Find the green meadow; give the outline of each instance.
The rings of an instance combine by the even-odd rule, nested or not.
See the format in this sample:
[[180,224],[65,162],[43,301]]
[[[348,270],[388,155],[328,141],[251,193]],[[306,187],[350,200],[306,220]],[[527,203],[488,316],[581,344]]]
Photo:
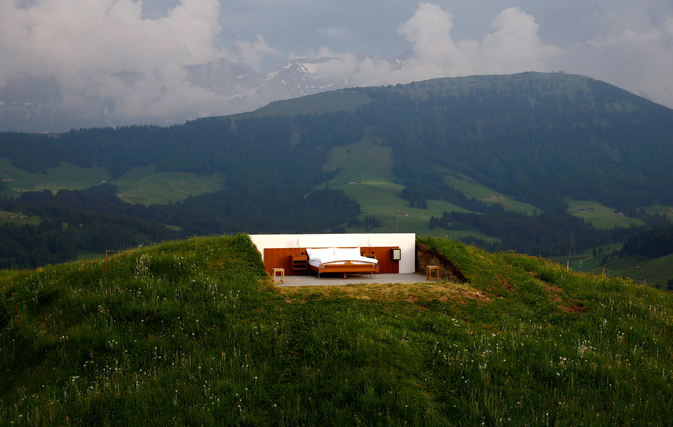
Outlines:
[[566,198],[569,206],[567,212],[574,216],[582,218],[587,222],[591,222],[594,227],[600,229],[610,229],[616,227],[624,227],[644,225],[644,222],[638,219],[624,216],[618,216],[614,209],[603,205],[595,201],[582,201]]
[[18,213],[12,212],[0,211],[0,223],[24,224],[37,225],[41,221],[41,217],[33,216],[21,215]]
[[[432,200],[427,201],[428,209],[418,209],[409,207],[409,202],[401,197],[401,192],[404,186],[395,182],[393,176],[393,161],[391,148],[382,146],[370,138],[365,138],[362,142],[347,146],[333,147],[329,154],[327,162],[323,169],[327,171],[340,170],[340,174],[325,184],[330,188],[343,190],[345,195],[354,199],[361,205],[361,216],[374,215],[382,224],[381,228],[377,228],[376,232],[414,232],[424,235],[446,236],[455,239],[468,236],[474,236],[490,241],[498,241],[476,230],[445,230],[441,229],[431,230],[429,226],[430,216],[441,217],[444,211],[470,212],[466,209],[447,202]],[[361,232],[365,228],[347,227],[348,232]],[[377,159],[373,163],[370,159]]]
[[23,191],[33,191],[50,190],[54,192],[63,189],[71,190],[78,189],[85,189],[105,182],[116,184],[121,198],[130,203],[138,203],[146,205],[157,204],[165,204],[183,200],[189,196],[214,192],[224,188],[224,177],[220,174],[209,176],[199,176],[190,173],[172,172],[156,172],[156,164],[143,167],[135,167],[130,169],[117,180],[111,180],[108,170],[102,167],[88,168],[83,168],[62,161],[58,167],[46,170],[45,173],[29,173],[13,166],[9,159],[0,159],[0,176],[4,180],[8,179],[12,181],[3,181],[4,188],[1,192],[16,197]]
[[647,258],[643,258],[637,255],[631,255],[600,265],[600,258],[592,265],[585,266],[586,270],[602,274],[602,269],[605,268],[606,274],[618,275],[630,278],[636,280],[643,280],[652,285],[666,286],[668,280],[673,279],[673,275],[671,272],[671,265],[673,265],[673,254],[654,259]]
[[133,203],[139,203],[144,205],[163,204],[184,200],[190,195],[194,196],[214,192],[224,188],[224,176],[220,174],[209,176],[197,176],[196,174],[180,172],[156,172],[156,165],[152,164],[144,167],[135,167],[130,169],[118,179],[114,181],[117,186],[121,199]]
[[327,425],[335,426],[570,425],[612,426],[671,425],[673,392],[673,294],[628,281],[572,272],[553,262],[512,253],[491,254],[447,239],[429,238],[418,239],[454,263],[469,281],[465,283],[370,284],[275,288],[248,236],[193,238],[115,254],[106,262],[100,259],[51,266],[33,271],[0,272],[1,311],[0,322],[0,425],[95,426],[240,425],[244,426]]
[[[569,257],[560,256],[548,258],[552,261],[565,266],[567,261],[570,261],[570,269],[602,276],[607,276],[628,278],[635,281],[646,281],[647,285],[658,286],[665,290],[668,280],[673,279],[671,272],[671,265],[673,265],[673,254],[658,258],[646,258],[636,255],[630,255],[619,259],[619,250],[624,242],[620,242],[609,246],[602,247],[603,251],[595,257],[592,256],[591,248],[580,255]],[[607,262],[603,263],[604,256]]]
[[9,159],[0,159],[0,176],[3,180],[4,189],[1,192],[16,197],[24,190],[31,191],[51,190],[55,192],[61,189],[84,189],[110,179],[110,175],[107,169],[101,167],[91,168],[84,168],[62,161],[58,167],[46,170],[44,173],[39,172],[31,173],[18,168],[14,167]]
[[455,188],[460,191],[468,197],[473,197],[476,199],[488,204],[501,204],[507,211],[522,212],[541,214],[542,210],[530,204],[515,200],[513,197],[499,193],[467,177],[451,173],[447,171],[443,171],[446,184]]
[[649,207],[645,208],[646,211],[649,212],[660,214],[665,214],[669,219],[673,219],[673,207],[669,206],[656,205]]

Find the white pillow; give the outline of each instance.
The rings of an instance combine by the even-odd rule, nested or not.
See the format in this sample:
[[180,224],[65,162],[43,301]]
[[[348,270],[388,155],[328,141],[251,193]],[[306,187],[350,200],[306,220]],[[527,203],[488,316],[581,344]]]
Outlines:
[[342,260],[350,260],[357,259],[361,258],[360,248],[335,248],[334,251],[335,258]]
[[306,251],[309,258],[316,258],[325,259],[332,258],[334,254],[334,248],[318,248],[320,249],[312,248],[307,248]]

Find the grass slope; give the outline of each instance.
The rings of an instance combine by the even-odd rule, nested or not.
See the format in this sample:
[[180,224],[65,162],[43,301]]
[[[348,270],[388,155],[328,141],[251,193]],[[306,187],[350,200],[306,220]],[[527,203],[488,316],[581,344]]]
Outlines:
[[37,225],[41,221],[41,217],[33,216],[21,215],[18,213],[12,212],[0,211],[0,224],[3,223],[24,224]]
[[104,167],[88,168],[83,168],[62,161],[59,166],[45,171],[46,173],[30,173],[12,166],[10,159],[0,159],[0,177],[12,180],[3,182],[4,188],[1,192],[15,197],[20,194],[20,190],[37,191],[48,189],[54,192],[63,189],[85,189],[103,182],[109,182],[117,185],[119,192],[124,200],[130,203],[140,203],[145,205],[158,204],[166,204],[170,201],[174,202],[183,200],[190,195],[197,195],[209,193],[221,190],[224,186],[224,178],[220,173],[212,176],[198,176],[192,173],[170,172],[156,172],[156,164],[140,167],[131,168],[117,180],[111,182],[109,172]]
[[[392,149],[378,144],[372,139],[367,137],[358,143],[346,146],[333,147],[328,156],[328,160],[323,169],[327,171],[341,170],[340,174],[327,183],[330,188],[343,190],[345,195],[354,199],[361,205],[362,216],[373,215],[381,222],[382,226],[373,230],[379,232],[413,232],[424,235],[446,236],[455,239],[467,236],[475,236],[490,242],[499,240],[490,237],[476,230],[430,230],[429,223],[431,216],[441,217],[444,211],[470,212],[465,208],[443,201],[427,200],[428,209],[409,208],[409,202],[400,196],[404,185],[394,183]],[[348,232],[362,232],[365,228],[347,227]],[[401,213],[407,215],[395,215]]]
[[665,214],[669,219],[673,219],[673,207],[669,206],[655,205],[650,207],[646,208],[646,211],[650,211],[653,213],[661,214]]
[[421,241],[445,255],[461,268],[469,284],[373,285],[274,289],[248,236],[200,238],[121,253],[108,260],[84,261],[31,271],[0,273],[3,311],[0,320],[0,425],[26,425],[385,425],[671,425],[673,416],[669,409],[673,399],[673,295],[617,279],[601,280],[592,275],[567,272],[560,266],[540,259],[509,253],[494,255],[444,239],[426,238]]
[[130,169],[115,182],[123,200],[133,203],[139,203],[144,205],[163,204],[184,200],[190,195],[194,196],[213,192],[223,189],[225,180],[223,174],[215,174],[211,176],[197,176],[196,174],[180,172],[155,172],[156,165],[152,164],[144,167],[135,167]]
[[13,166],[11,160],[7,159],[0,159],[0,175],[3,179],[12,179],[3,183],[4,187],[2,193],[11,195],[16,198],[19,195],[21,190],[38,191],[47,189],[54,191],[62,189],[85,189],[93,185],[98,185],[102,181],[109,180],[110,176],[109,172],[104,167],[99,167],[87,169],[65,162],[61,162],[58,167],[46,170],[45,173],[30,173]]
[[371,102],[371,98],[360,89],[354,88],[335,91],[324,92],[299,98],[273,102],[250,113],[243,113],[229,117],[242,117],[289,116],[317,114],[345,111],[353,113],[360,107]]
[[523,213],[525,212],[530,213],[535,212],[542,215],[542,210],[530,204],[518,201],[511,196],[501,194],[467,177],[445,172],[444,177],[446,184],[455,188],[464,194],[468,197],[473,197],[478,200],[488,204],[500,204],[508,211]]
[[645,259],[637,255],[632,255],[606,263],[605,265],[599,265],[591,270],[586,271],[601,272],[604,267],[607,273],[629,277],[635,280],[646,280],[647,283],[653,285],[666,285],[669,279],[673,279],[673,274],[671,271],[671,265],[673,265],[673,254],[654,259]]
[[[664,288],[669,280],[673,278],[671,271],[671,265],[673,265],[673,254],[658,258],[644,258],[638,255],[630,255],[619,259],[619,250],[622,246],[622,242],[603,248],[604,252],[595,257],[592,256],[592,251],[588,249],[585,253],[572,257],[552,257],[548,259],[566,266],[566,261],[570,261],[570,269],[600,275],[627,277],[635,281],[645,281],[649,285],[657,285]],[[602,264],[604,256],[608,259],[606,263]]]
[[[569,206],[567,212],[574,216],[582,218],[587,222],[591,222],[594,227],[598,229],[610,229],[616,227],[640,226],[645,224],[639,219],[616,215],[614,209],[603,205],[595,201],[580,201],[568,198],[566,200]],[[585,211],[580,211],[581,208]]]

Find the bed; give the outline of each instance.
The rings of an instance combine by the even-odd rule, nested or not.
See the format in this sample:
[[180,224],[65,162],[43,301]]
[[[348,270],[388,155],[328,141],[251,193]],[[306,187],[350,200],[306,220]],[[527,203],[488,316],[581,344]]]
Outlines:
[[309,270],[317,272],[319,279],[321,274],[328,273],[335,273],[342,274],[345,279],[348,273],[355,274],[357,273],[362,274],[369,273],[371,278],[373,273],[378,273],[379,269],[378,260],[361,256],[360,248],[307,248]]

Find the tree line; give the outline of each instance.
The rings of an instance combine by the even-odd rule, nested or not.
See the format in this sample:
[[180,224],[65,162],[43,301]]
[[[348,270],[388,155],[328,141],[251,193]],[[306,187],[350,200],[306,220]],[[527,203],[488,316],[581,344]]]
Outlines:
[[19,225],[6,222],[0,228],[0,268],[31,268],[75,259],[78,253],[84,251],[101,253],[107,250],[117,250],[155,242],[185,238],[189,236],[246,232],[270,233],[293,232],[318,233],[338,226],[361,214],[359,205],[338,190],[318,190],[305,197],[299,193],[280,189],[260,190],[252,194],[247,190],[237,189],[188,198],[182,202],[169,205],[133,205],[123,202],[116,196],[117,190],[114,185],[103,185],[84,190],[61,190],[54,194],[47,190],[38,192],[25,192],[16,200],[3,195],[0,201],[0,210],[41,217],[42,221],[37,225]]

